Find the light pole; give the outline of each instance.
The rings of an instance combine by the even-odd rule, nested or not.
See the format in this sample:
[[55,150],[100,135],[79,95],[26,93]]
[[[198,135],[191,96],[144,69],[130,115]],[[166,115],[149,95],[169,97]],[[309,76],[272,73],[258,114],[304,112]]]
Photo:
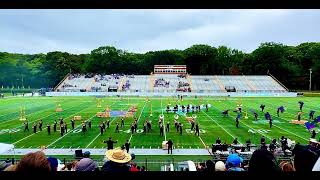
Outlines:
[[311,86],[312,88],[311,83],[311,79],[312,69],[310,67],[309,72],[310,70],[309,77],[309,91],[311,91]]

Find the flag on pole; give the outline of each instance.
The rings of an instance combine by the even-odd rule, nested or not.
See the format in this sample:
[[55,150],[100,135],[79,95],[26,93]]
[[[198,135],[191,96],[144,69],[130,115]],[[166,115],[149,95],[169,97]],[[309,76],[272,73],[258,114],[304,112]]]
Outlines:
[[311,129],[315,128],[315,124],[308,122],[305,123],[306,128],[310,131]]

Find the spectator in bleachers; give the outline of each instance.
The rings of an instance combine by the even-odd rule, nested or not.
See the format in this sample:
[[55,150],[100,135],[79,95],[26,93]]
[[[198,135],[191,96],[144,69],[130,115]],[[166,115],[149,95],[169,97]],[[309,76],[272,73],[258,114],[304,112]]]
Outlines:
[[134,163],[132,163],[130,168],[130,172],[136,172],[140,170],[138,169],[136,164]]
[[205,163],[200,163],[196,166],[196,170],[199,171],[204,171],[205,167]]
[[279,164],[281,171],[286,172],[290,172],[295,171],[293,166],[291,162],[283,161]]
[[209,160],[207,160],[205,166],[206,164],[205,170],[204,168],[204,172],[214,172],[215,170],[215,165],[213,161]]
[[78,162],[77,163],[75,167],[75,171],[96,171],[98,170],[98,166],[96,162],[89,158],[83,158]]
[[241,164],[243,161],[243,159],[236,154],[232,154],[228,156],[226,164],[227,171],[245,171],[243,170],[245,169],[241,168]]
[[89,151],[86,151],[83,153],[83,157],[86,158],[90,158],[90,152]]
[[0,161],[0,171],[3,171],[4,170],[12,164],[10,163],[5,162],[7,161]]
[[312,171],[313,167],[318,159],[319,155],[318,157],[317,153],[311,150],[306,146],[300,145],[296,145],[293,150],[294,160],[294,169],[298,172],[308,172]]
[[279,167],[278,166],[275,158],[273,154],[269,151],[265,149],[257,149],[259,150],[255,150],[252,155],[249,162],[249,167],[248,171],[251,172],[274,172],[279,171]]
[[139,171],[146,171],[146,170],[145,166],[141,166],[141,170]]
[[67,163],[64,168],[61,169],[64,171],[75,171],[75,168],[78,161],[74,161],[70,163]]
[[51,171],[56,172],[58,167],[58,160],[56,158],[50,157],[46,159],[49,161],[51,169]]
[[217,161],[215,164],[215,171],[226,171],[226,169],[225,164],[221,161]]
[[102,171],[117,172],[127,172],[130,170],[129,166],[129,162],[130,162],[132,158],[130,154],[126,153],[125,150],[123,150],[119,148],[116,149],[107,151],[106,156],[107,160],[101,169]]
[[22,172],[50,172],[51,170],[50,164],[45,155],[42,151],[36,151],[38,152],[30,153],[29,153],[23,156],[17,165],[15,171]]

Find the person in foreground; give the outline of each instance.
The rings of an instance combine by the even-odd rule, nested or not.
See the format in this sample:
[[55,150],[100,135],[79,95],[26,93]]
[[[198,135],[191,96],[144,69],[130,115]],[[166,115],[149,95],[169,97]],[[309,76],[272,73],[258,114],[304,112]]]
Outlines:
[[241,158],[236,154],[232,154],[228,156],[226,163],[226,167],[227,171],[244,171],[243,167],[242,169],[241,167],[241,163],[243,162],[242,158]]
[[107,151],[106,154],[106,158],[107,160],[104,164],[101,169],[101,171],[116,172],[129,172],[130,170],[129,162],[130,162],[132,158],[130,154],[129,154],[124,150],[123,150],[120,148],[115,148],[117,149],[112,149]]
[[259,149],[254,151],[251,158],[250,157],[248,172],[279,172],[280,170],[279,166],[276,164],[278,164],[273,154],[269,151],[265,149]]

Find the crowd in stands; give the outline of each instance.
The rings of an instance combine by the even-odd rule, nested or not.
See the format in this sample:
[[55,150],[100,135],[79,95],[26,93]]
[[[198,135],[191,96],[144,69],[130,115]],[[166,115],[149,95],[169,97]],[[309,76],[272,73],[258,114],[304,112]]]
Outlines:
[[110,76],[114,79],[119,79],[123,76],[125,75],[123,74],[111,74]]
[[190,84],[186,82],[179,81],[176,91],[179,92],[191,92]]
[[92,78],[96,75],[93,73],[89,73],[85,75],[84,78]]
[[[239,151],[234,151],[229,154],[226,159],[220,158],[221,159],[214,158],[205,162],[201,162],[196,165],[196,170],[203,172],[228,171],[268,172],[294,172],[292,171],[303,172],[320,171],[320,144],[312,139],[310,141],[308,145],[295,144],[291,150],[292,152],[291,158],[284,160],[280,160],[275,153],[271,142],[269,146],[265,143],[264,137],[262,137],[260,147],[254,150],[250,158],[245,160]],[[97,162],[90,158],[90,152],[86,151],[80,159],[64,164],[59,160],[53,157],[48,157],[41,151],[34,152],[24,155],[18,163],[13,164],[9,161],[4,161],[0,162],[0,171],[36,172],[65,171],[95,171],[118,172],[146,171],[146,167],[137,165],[134,161],[136,155],[130,154],[123,147],[121,148],[111,149],[107,151],[104,160],[103,164],[100,168]],[[218,137],[216,145],[221,144],[221,140]],[[233,144],[238,144],[234,140]]]
[[162,78],[158,78],[160,79],[156,79],[155,82],[154,87],[164,87],[169,88],[169,86],[170,82],[168,81],[166,81]]
[[76,85],[73,86],[73,85],[63,82],[65,83],[62,85],[62,88],[71,87],[76,87]]
[[[103,81],[101,80],[106,81],[113,79],[119,80],[121,77],[126,76],[123,74],[117,74],[103,75],[99,74],[94,76],[93,75],[95,82]],[[131,75],[129,77],[133,78],[135,76]]]
[[185,87],[183,88],[177,88],[176,91],[179,92],[191,92],[191,88],[189,87]]
[[68,78],[70,80],[74,79],[75,78],[80,78],[81,76],[81,74],[70,74]]
[[[285,171],[283,172],[292,171],[308,172],[313,171],[320,171],[320,143],[311,138],[308,145],[302,145],[298,143],[289,145],[288,143],[289,139],[283,136],[281,136],[279,144],[275,138],[269,143],[271,144],[267,145],[265,137],[261,137],[261,144],[258,146],[251,144],[250,140],[247,140],[245,146],[238,146],[237,137],[230,146],[225,143],[227,142],[221,143],[221,139],[217,138],[216,144],[212,144],[212,152],[215,154],[219,154],[224,151],[228,151],[226,161],[217,160],[219,161],[213,162],[208,161],[205,163],[200,163],[197,167],[198,172],[199,171],[247,171],[256,172]],[[242,153],[246,151],[251,152],[251,156],[248,161],[244,161],[242,157],[244,157]],[[278,156],[289,157],[288,160],[278,160]],[[252,147],[258,147],[253,151]],[[232,149],[228,149],[231,145]]]
[[128,90],[130,89],[130,85],[131,85],[128,79],[125,83],[125,84],[122,85],[122,89],[123,91]]
[[179,81],[178,86],[178,88],[185,87],[189,87],[190,86],[189,83],[185,82],[183,82]]
[[104,161],[105,161],[102,167],[99,167],[97,162],[90,158],[90,152],[88,151],[84,152],[82,157],[69,163],[63,164],[57,158],[51,157],[46,156],[43,151],[32,152],[25,155],[15,164],[13,164],[9,161],[0,161],[0,171],[5,171],[28,172],[45,172],[68,171],[98,171],[115,172],[146,171],[146,168],[143,166],[139,166],[133,161],[136,155],[127,153],[124,149],[116,148],[107,151]]
[[186,74],[179,74],[178,77],[181,78],[186,78]]
[[295,171],[299,172],[303,172],[320,171],[320,164],[319,153],[312,151],[305,146],[300,145],[296,145],[295,150],[293,156],[293,160],[278,160],[274,154],[266,149],[261,148],[254,151],[249,161],[245,162],[239,154],[235,153],[229,155],[225,161],[219,160],[215,162],[211,160],[209,160],[204,163],[199,163],[197,166],[197,171],[205,171],[209,172],[218,171],[237,171],[260,172],[291,172]]
[[[91,90],[92,92],[96,92],[101,91],[101,87],[91,87]],[[101,84],[101,86],[102,86],[102,85]]]
[[127,78],[135,78],[134,74],[130,75],[126,75]]

